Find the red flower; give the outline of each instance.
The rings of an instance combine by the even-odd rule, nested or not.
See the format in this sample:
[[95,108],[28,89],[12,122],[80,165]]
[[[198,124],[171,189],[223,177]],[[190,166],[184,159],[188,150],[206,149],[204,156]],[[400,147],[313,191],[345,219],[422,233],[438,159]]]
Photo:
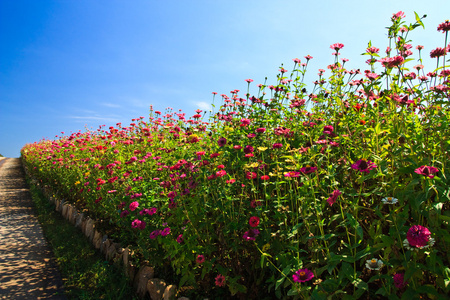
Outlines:
[[216,286],[221,287],[225,286],[225,277],[221,274],[220,274],[216,276],[215,280],[215,284]]
[[259,225],[260,221],[259,217],[255,216],[251,216],[253,217],[250,217],[249,224],[252,227],[257,227]]
[[264,180],[265,181],[270,179],[271,178],[267,175],[263,175],[262,177],[261,175],[261,180]]
[[246,174],[246,178],[249,179],[255,179],[257,176],[258,175],[254,172],[247,172]]

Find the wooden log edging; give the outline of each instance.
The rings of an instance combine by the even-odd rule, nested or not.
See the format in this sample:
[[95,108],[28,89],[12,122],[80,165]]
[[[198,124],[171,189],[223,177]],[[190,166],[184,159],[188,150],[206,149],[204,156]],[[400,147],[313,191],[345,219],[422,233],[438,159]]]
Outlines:
[[[58,199],[52,189],[48,186],[43,186],[35,179],[31,175],[24,165],[25,172],[31,180],[33,185],[38,186],[46,199],[55,205],[55,210],[76,227],[80,229],[93,245],[98,250],[105,256],[106,260],[122,266],[123,271],[132,284],[135,291],[139,298],[144,299],[148,294],[152,300],[175,300],[178,289],[176,285],[167,283],[162,279],[155,277],[154,267],[148,265],[144,265],[139,268],[133,263],[133,252],[128,247],[124,248],[118,243],[96,229],[96,221],[77,211],[76,207],[72,205],[63,199]],[[190,300],[186,297],[180,297],[176,300]]]

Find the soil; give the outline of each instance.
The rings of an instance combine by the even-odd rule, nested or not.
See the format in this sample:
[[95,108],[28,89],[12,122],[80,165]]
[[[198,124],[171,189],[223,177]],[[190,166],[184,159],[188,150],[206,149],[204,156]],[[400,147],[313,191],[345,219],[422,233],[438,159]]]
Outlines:
[[31,197],[26,181],[20,158],[6,158],[0,157],[0,299],[67,299],[64,295],[62,280],[51,250],[45,239],[40,225],[35,214]]

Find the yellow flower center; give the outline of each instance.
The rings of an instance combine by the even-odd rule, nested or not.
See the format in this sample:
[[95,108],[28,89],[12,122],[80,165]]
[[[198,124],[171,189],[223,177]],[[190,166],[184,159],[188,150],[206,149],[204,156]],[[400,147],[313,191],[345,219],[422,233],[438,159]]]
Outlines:
[[306,273],[303,271],[299,273],[301,277],[302,276],[305,276]]

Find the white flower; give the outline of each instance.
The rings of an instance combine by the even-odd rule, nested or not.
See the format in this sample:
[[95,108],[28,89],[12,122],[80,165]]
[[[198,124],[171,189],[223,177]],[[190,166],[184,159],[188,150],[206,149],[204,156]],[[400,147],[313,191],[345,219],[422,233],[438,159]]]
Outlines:
[[372,260],[366,260],[366,268],[368,268],[370,270],[380,270],[383,266],[384,265],[382,261],[378,259],[374,258],[370,259]]
[[411,247],[411,246],[408,240],[406,238],[403,242],[403,246],[408,250],[416,251],[417,252],[421,249],[427,249],[432,247],[435,243],[435,239],[430,237],[427,245],[420,247],[414,246],[416,247]]
[[381,200],[384,204],[394,204],[398,203],[398,199],[393,197],[386,197]]

